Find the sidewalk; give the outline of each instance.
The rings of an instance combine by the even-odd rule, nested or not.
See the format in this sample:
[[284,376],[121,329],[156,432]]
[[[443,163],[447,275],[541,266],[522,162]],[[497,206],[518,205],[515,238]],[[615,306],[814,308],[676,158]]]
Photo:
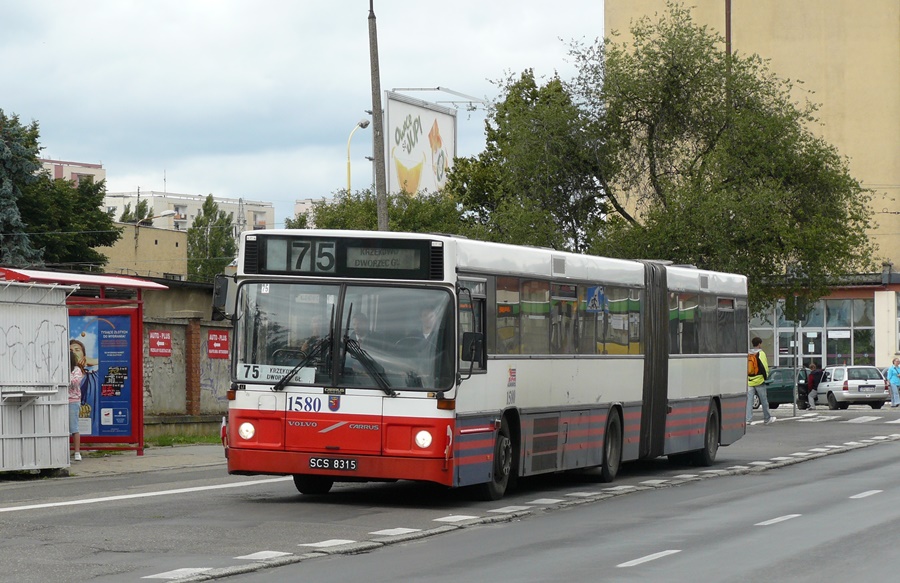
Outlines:
[[138,456],[136,450],[128,451],[82,451],[83,461],[71,461],[70,467],[61,471],[61,476],[68,472],[69,477],[89,477],[154,471],[168,469],[189,468],[220,465],[224,468],[226,462],[223,445],[217,444],[201,444],[158,447],[145,447],[142,456]]

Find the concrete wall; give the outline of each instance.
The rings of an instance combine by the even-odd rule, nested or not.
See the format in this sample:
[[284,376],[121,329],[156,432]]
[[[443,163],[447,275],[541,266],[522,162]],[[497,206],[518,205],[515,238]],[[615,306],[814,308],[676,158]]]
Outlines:
[[[144,318],[144,391],[143,400],[145,417],[181,415],[214,415],[218,418],[227,412],[226,392],[230,387],[229,358],[210,358],[208,348],[208,334],[210,330],[225,331],[231,337],[231,324],[206,321],[196,318]],[[168,331],[171,336],[171,356],[150,356],[149,334],[153,331]]]

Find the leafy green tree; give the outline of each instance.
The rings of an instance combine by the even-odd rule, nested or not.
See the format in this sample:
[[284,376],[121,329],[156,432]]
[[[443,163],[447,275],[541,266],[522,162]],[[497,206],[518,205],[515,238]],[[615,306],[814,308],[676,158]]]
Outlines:
[[42,249],[44,262],[48,265],[71,270],[86,270],[107,264],[108,258],[93,247],[112,246],[121,236],[121,228],[115,227],[111,214],[101,210],[105,193],[105,181],[81,180],[77,186],[71,181],[62,179],[51,179],[47,173],[41,173],[36,181],[24,187],[18,206],[34,247]]
[[[394,231],[443,233],[452,234],[467,234],[468,224],[463,222],[458,204],[447,193],[423,193],[413,196],[403,193],[388,195],[389,230]],[[352,193],[341,191],[337,192],[333,201],[318,201],[313,203],[312,220],[316,228],[352,230],[378,230],[376,195],[369,189]]]
[[237,254],[237,245],[234,237],[233,214],[220,210],[211,193],[206,199],[188,231],[188,277],[189,281],[212,282],[216,275],[222,273],[227,265],[233,261]]
[[461,203],[479,238],[515,243],[539,245],[579,252],[586,251],[594,233],[601,228],[606,211],[602,188],[596,179],[598,163],[582,129],[582,115],[563,82],[556,75],[542,86],[538,85],[530,69],[517,78],[511,76],[501,84],[502,98],[492,109],[486,121],[486,150],[476,157],[456,160],[445,190]]
[[305,214],[299,214],[293,218],[288,217],[285,221],[285,228],[290,229],[305,229],[309,228],[309,217]]
[[41,167],[39,160],[39,128],[36,121],[26,126],[21,124],[17,115],[7,116],[0,108],[0,264],[13,267],[29,267],[42,265],[40,251],[33,247],[29,236],[26,232],[18,206],[23,187],[37,180],[37,174]]
[[631,26],[632,44],[607,41],[589,46],[574,44],[572,50],[579,72],[571,87],[584,114],[584,131],[600,164],[597,178],[614,211],[591,251],[612,256],[656,258],[749,275],[752,308],[757,309],[786,294],[817,298],[826,292],[829,276],[872,270],[873,249],[865,233],[870,226],[869,193],[849,173],[847,160],[832,146],[810,132],[816,123],[814,104],[796,104],[791,97],[792,84],[773,75],[758,56],[726,55],[720,35],[693,23],[689,9],[670,1],[666,12],[655,21],[645,17]]

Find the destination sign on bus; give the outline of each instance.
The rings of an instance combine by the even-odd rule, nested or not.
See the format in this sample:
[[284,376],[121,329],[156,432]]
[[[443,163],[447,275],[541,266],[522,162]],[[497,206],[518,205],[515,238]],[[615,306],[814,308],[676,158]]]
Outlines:
[[418,269],[420,265],[420,254],[419,249],[377,248],[347,247],[347,254],[346,267],[353,269]]
[[345,238],[298,236],[275,234],[253,233],[248,239],[244,261],[244,273],[307,275],[327,277],[422,279],[442,278],[442,246],[438,241],[399,239],[394,240],[351,237]]

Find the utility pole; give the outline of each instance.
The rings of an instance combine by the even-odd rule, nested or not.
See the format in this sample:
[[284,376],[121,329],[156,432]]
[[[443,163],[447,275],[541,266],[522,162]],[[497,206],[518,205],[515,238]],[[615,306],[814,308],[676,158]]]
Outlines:
[[378,56],[376,19],[373,4],[374,0],[369,0],[370,7],[368,18],[372,97],[374,166],[378,230],[383,231],[389,231],[385,168],[384,129],[383,113],[381,97],[379,61]]

